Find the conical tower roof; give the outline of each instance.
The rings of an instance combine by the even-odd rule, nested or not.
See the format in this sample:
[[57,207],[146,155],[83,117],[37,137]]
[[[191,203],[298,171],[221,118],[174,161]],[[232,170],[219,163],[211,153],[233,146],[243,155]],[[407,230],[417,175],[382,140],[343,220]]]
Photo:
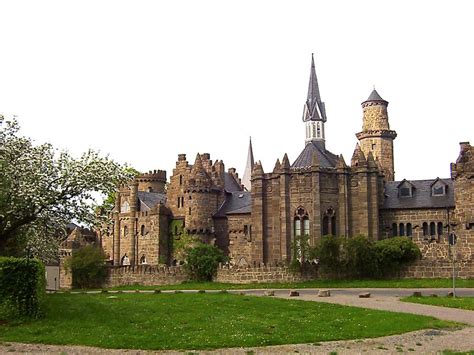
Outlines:
[[374,88],[370,95],[369,96],[367,100],[362,103],[363,104],[367,102],[382,102],[386,104],[388,104],[388,101],[384,100]]

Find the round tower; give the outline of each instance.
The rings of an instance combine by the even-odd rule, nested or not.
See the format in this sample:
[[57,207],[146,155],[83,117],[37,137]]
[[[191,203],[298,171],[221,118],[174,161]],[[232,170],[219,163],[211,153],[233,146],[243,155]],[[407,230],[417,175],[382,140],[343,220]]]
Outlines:
[[390,129],[387,110],[388,102],[380,97],[376,90],[374,89],[367,100],[362,102],[363,114],[363,124],[362,131],[356,134],[361,149],[365,156],[368,156],[370,152],[379,163],[385,176],[385,181],[393,181],[395,177],[394,165],[393,142],[397,135],[395,131]]
[[136,177],[138,184],[138,191],[156,192],[163,193],[165,192],[166,178],[166,171],[160,170],[154,170],[147,173],[141,174]]

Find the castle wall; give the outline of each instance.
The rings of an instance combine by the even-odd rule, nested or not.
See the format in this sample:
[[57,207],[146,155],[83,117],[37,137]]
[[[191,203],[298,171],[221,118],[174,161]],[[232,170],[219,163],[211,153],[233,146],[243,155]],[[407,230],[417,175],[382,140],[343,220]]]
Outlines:
[[230,263],[241,266],[251,265],[252,261],[252,220],[250,214],[239,214],[237,215],[229,215],[227,219],[228,221],[227,227],[229,243],[228,250],[228,254],[230,258]]

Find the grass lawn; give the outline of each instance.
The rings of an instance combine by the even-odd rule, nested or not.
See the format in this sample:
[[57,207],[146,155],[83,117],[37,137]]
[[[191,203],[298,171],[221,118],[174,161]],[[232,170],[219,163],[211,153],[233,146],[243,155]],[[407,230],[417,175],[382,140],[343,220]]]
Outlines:
[[340,339],[352,339],[383,336],[427,328],[451,327],[456,324],[428,317],[350,307],[323,303],[227,294],[184,294],[97,294],[93,295],[75,294],[52,294],[47,296],[47,313],[44,319],[26,322],[14,320],[0,326],[0,341],[8,341],[34,343],[87,345],[109,348],[157,349],[209,349],[227,347],[243,347],[299,343],[309,343]]
[[[165,290],[206,289],[211,290],[220,289],[248,289],[263,288],[272,289],[291,288],[295,289],[302,288],[448,288],[452,287],[452,279],[389,279],[387,280],[317,280],[293,283],[263,283],[241,284],[236,284],[212,282],[185,282],[181,284],[175,285],[147,286],[136,285],[115,287],[110,289],[120,290],[141,289],[158,289]],[[474,279],[460,279],[456,281],[457,287],[464,288],[474,288]]]
[[474,310],[474,297],[458,297],[454,298],[450,297],[416,297],[410,296],[412,297],[406,297],[401,299],[402,301],[416,303],[439,306],[464,309],[469,310]]

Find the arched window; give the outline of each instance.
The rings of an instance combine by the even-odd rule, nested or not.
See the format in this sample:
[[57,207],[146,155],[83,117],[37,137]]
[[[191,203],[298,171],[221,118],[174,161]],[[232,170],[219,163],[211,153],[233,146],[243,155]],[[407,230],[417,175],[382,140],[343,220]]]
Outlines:
[[149,187],[148,188],[148,192],[153,192],[153,188],[151,186]]
[[423,224],[423,236],[428,236],[428,224],[429,223],[425,222]]
[[142,237],[143,236],[145,235],[145,225],[141,225],[140,233]]
[[432,236],[436,235],[436,224],[433,222],[431,222],[430,225],[430,236]]
[[182,185],[183,181],[183,177],[184,176],[180,175],[179,180],[179,184]]
[[411,223],[407,223],[406,228],[406,236],[411,237],[412,235],[412,225]]
[[299,237],[300,236],[309,236],[310,232],[309,223],[309,219],[308,215],[306,211],[303,207],[300,207],[296,210],[294,219],[295,233],[294,235]]
[[331,234],[334,236],[336,236],[336,218],[337,217],[333,216],[331,218]]
[[443,233],[443,224],[442,222],[438,222],[437,225],[437,233],[440,237]]
[[399,236],[405,236],[405,227],[403,223],[400,223],[399,226]]
[[129,227],[125,226],[124,225],[123,232],[124,237],[128,236],[128,228]]
[[329,218],[328,216],[324,216],[323,219],[323,226],[322,235],[324,236],[329,234]]
[[398,236],[397,235],[397,225],[398,224],[394,223],[392,225],[392,237]]
[[122,257],[121,262],[121,264],[124,265],[130,265],[130,261],[127,255],[126,254]]
[[122,204],[121,209],[120,213],[121,212],[122,213],[126,213],[130,211],[130,209],[128,201],[126,201]]
[[301,235],[301,220],[299,219],[295,219],[295,236],[300,237]]
[[143,264],[147,264],[147,261],[145,255],[142,255],[140,258],[140,264],[145,265]]

